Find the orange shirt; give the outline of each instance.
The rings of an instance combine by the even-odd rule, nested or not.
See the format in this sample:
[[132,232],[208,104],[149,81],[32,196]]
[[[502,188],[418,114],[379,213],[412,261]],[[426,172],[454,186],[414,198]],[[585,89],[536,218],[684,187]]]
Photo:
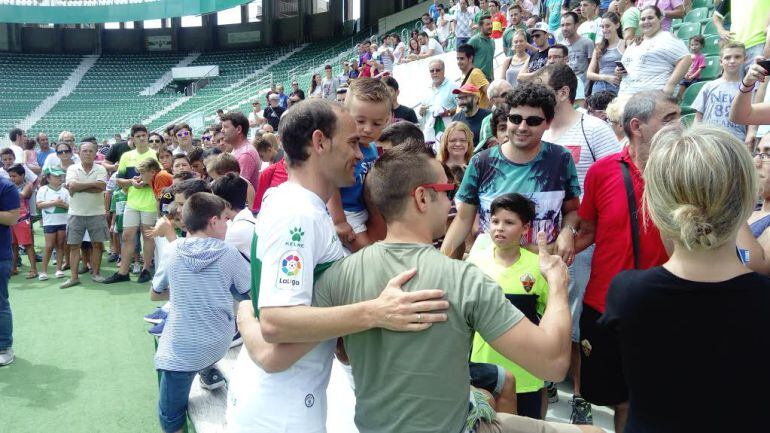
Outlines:
[[160,172],[156,173],[152,180],[152,185],[153,192],[156,198],[160,199],[161,194],[162,190],[167,187],[171,186],[173,180],[173,176],[165,170],[161,170]]

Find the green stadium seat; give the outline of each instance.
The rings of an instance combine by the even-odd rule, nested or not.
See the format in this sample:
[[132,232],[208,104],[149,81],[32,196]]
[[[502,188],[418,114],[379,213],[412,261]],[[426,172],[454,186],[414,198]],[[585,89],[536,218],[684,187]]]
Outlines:
[[692,6],[693,10],[699,8],[703,8],[714,9],[715,5],[713,0],[693,0],[692,2]]
[[692,125],[695,120],[695,113],[685,115],[681,116],[680,120],[681,122],[684,126],[688,126]]
[[700,81],[689,86],[684,93],[682,101],[680,105],[683,114],[689,114],[695,112],[695,111],[691,106],[701,89],[706,83],[706,81]]
[[719,55],[721,44],[720,46],[721,40],[719,35],[710,35],[705,37],[705,45],[703,49],[703,54],[707,56],[712,55]]
[[704,23],[711,20],[710,13],[709,9],[705,7],[701,7],[699,8],[695,8],[690,11],[684,18],[684,23]]
[[702,81],[712,80],[718,77],[720,73],[720,65],[718,56],[706,56],[706,66],[701,72],[700,77]]
[[705,36],[714,35],[718,35],[718,31],[716,25],[712,22],[714,21],[710,21],[704,26],[703,31],[703,35]]
[[683,23],[676,32],[676,36],[681,40],[688,41],[692,37],[701,34],[701,25],[698,23]]

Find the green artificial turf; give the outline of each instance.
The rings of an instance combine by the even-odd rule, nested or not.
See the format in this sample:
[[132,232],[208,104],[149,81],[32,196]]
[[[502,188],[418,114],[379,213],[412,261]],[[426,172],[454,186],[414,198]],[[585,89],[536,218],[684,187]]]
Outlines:
[[[0,433],[160,432],[156,414],[157,378],[153,364],[154,344],[147,330],[150,326],[141,317],[155,309],[148,295],[149,284],[138,284],[134,281],[109,285],[92,283],[88,275],[81,275],[82,285],[62,290],[57,287],[65,280],[53,278],[54,266],[49,269],[50,280],[43,282],[24,279],[29,267],[25,256],[19,275],[11,278],[9,290],[13,317],[15,362],[0,369]],[[115,271],[115,265],[107,263],[105,254],[101,273],[107,277]],[[42,240],[39,235],[36,239],[37,250],[41,250]]]

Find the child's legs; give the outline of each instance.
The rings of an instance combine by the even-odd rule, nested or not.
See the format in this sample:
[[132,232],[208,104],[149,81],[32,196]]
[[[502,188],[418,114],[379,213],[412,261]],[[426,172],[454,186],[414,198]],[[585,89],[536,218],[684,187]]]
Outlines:
[[66,230],[67,229],[63,228],[55,233],[55,245],[57,256],[56,270],[61,271],[64,265],[66,258],[69,253],[66,243]]
[[[45,247],[44,251],[41,271],[44,273],[47,273],[50,259],[53,251],[56,247],[57,237],[57,232],[51,232],[50,226],[44,226],[44,231]],[[58,271],[59,264],[62,260],[57,260],[57,269]]]
[[19,246],[15,238],[12,244],[12,253],[13,257],[12,266],[12,270],[11,268],[12,273],[16,273],[18,271],[18,267],[17,269],[19,255],[18,254],[18,248]]
[[30,262],[30,273],[37,273],[36,256],[33,244],[28,244],[24,246],[27,254],[27,256]]
[[163,432],[168,433],[173,433],[181,431],[185,423],[190,389],[195,376],[197,372],[180,372],[163,370],[159,370],[161,376],[159,391],[158,411],[159,419]]

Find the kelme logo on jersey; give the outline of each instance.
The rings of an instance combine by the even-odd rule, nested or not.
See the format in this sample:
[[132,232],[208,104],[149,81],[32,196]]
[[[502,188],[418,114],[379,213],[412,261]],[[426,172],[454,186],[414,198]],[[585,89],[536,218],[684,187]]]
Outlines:
[[298,248],[303,248],[304,244],[302,243],[302,239],[305,234],[301,227],[295,227],[289,230],[290,240],[285,243],[286,246]]
[[302,274],[303,260],[299,252],[295,251],[289,251],[281,256],[277,281],[277,288],[282,289],[292,289],[301,285],[302,283]]

